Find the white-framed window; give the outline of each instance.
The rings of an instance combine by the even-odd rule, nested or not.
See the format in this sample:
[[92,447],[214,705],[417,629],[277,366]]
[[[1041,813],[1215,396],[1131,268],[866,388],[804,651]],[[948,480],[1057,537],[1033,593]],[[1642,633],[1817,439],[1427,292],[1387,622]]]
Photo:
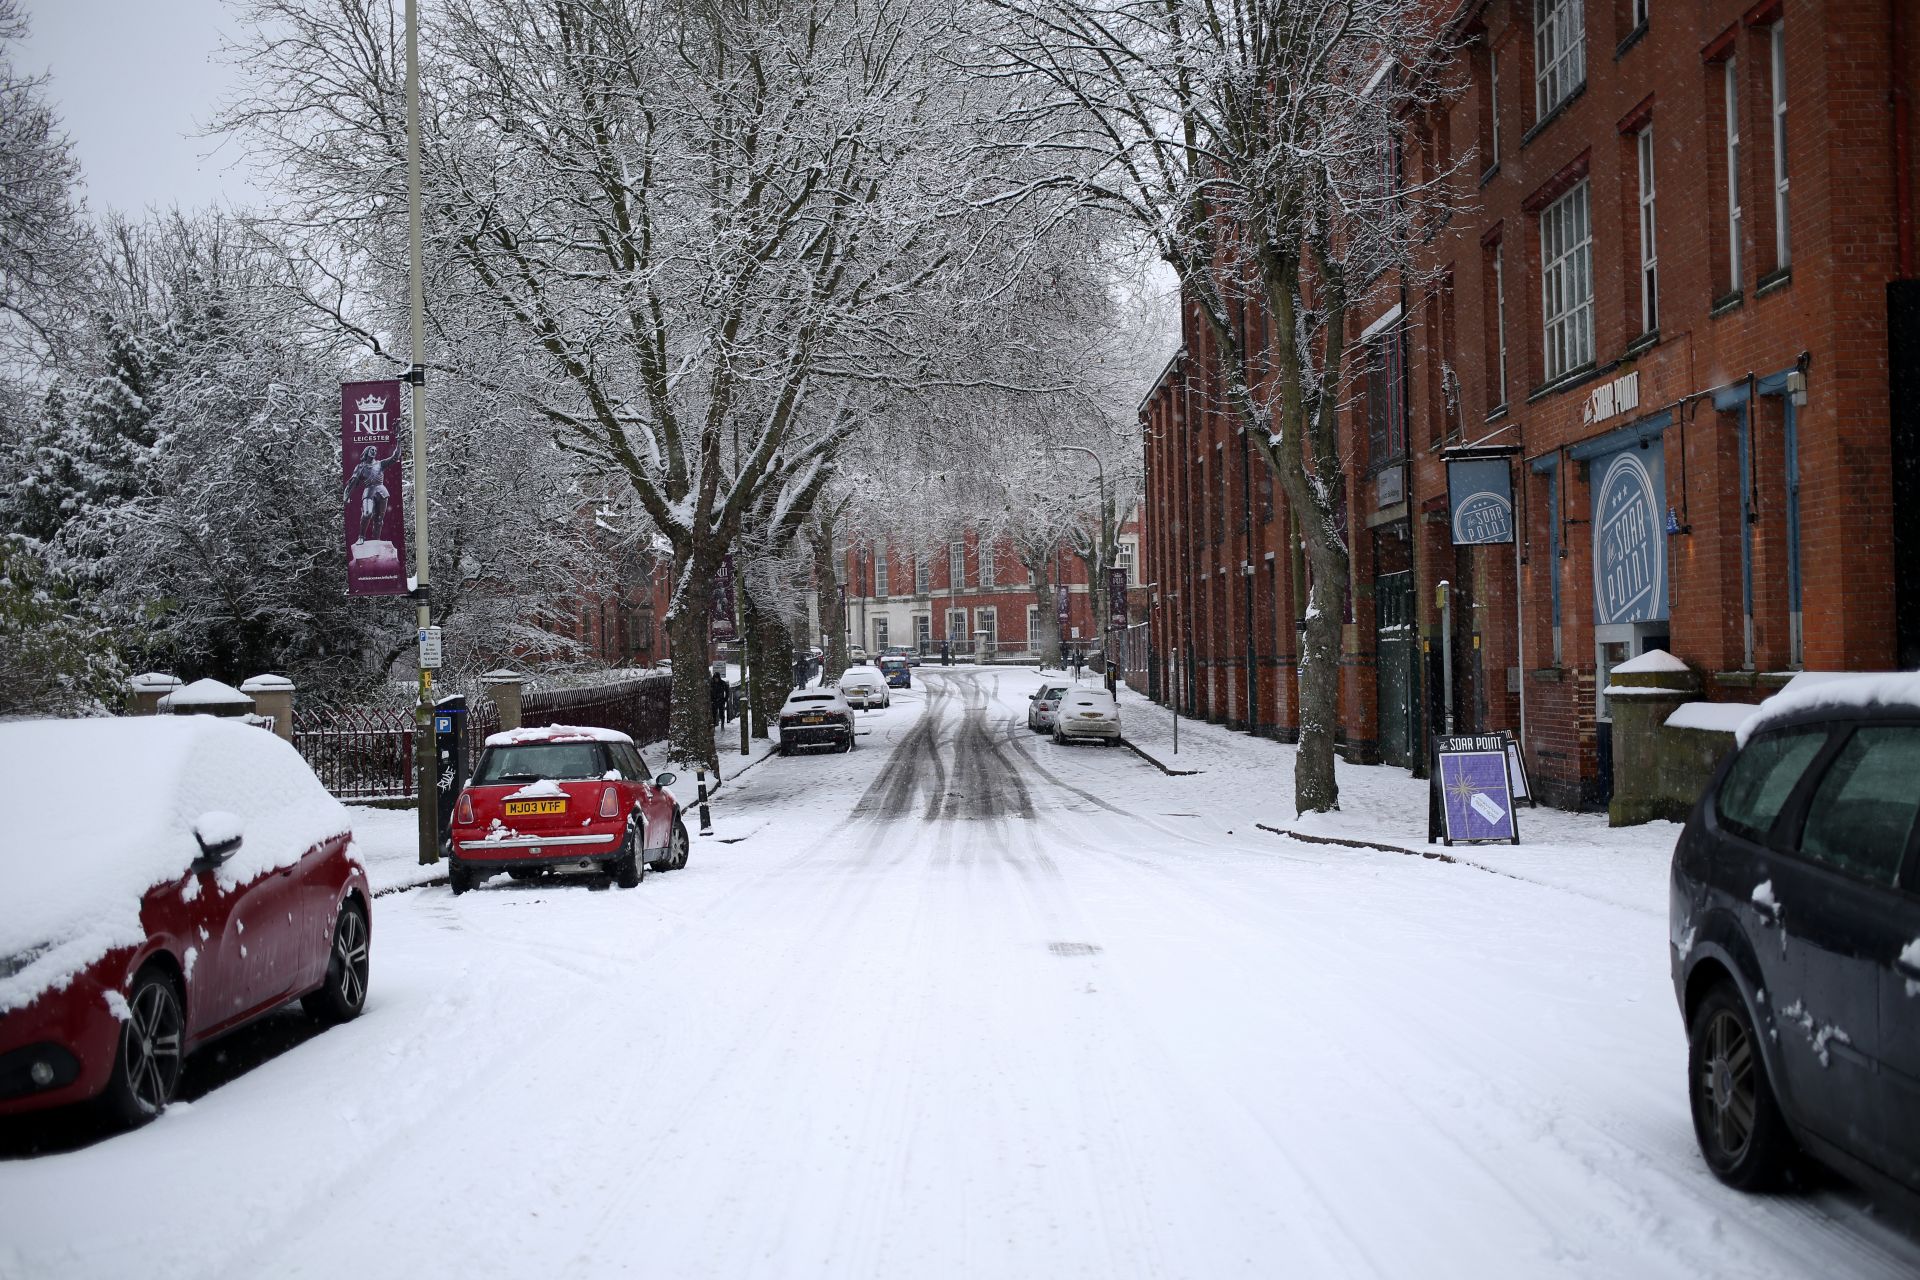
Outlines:
[[1740,290],[1743,278],[1742,245],[1743,215],[1740,194],[1740,153],[1741,145],[1738,103],[1738,60],[1736,55],[1731,55],[1725,60],[1723,72],[1726,127],[1726,176],[1727,182],[1730,291]]
[[1536,118],[1544,118],[1585,82],[1584,0],[1534,0],[1535,31]]
[[1497,167],[1501,159],[1501,126],[1499,60],[1497,51],[1489,50],[1489,108],[1491,123],[1488,164],[1489,169]]
[[889,643],[889,619],[885,617],[877,617],[872,619],[873,641],[874,646],[873,653],[877,655],[885,650]]
[[1132,541],[1122,541],[1116,546],[1115,566],[1125,571],[1125,579],[1129,586],[1135,585],[1135,566],[1136,544]]
[[1041,609],[1037,606],[1028,605],[1026,611],[1026,645],[1029,650],[1036,650],[1042,637]]
[[997,554],[993,544],[983,539],[978,552],[978,561],[979,585],[983,590],[997,587]]
[[1508,396],[1508,352],[1504,281],[1504,241],[1495,244],[1493,262],[1496,329],[1496,361],[1498,385],[1497,404],[1506,404]]
[[889,584],[889,568],[887,555],[884,551],[875,554],[875,594],[879,597],[886,597],[890,595]]
[[915,594],[920,595],[930,595],[930,566],[922,556],[916,556],[915,565]]
[[997,626],[997,607],[983,607],[975,611],[975,630],[986,632],[984,647],[990,652],[996,651],[998,645]]
[[913,620],[915,636],[915,647],[918,652],[924,653],[931,647],[931,615],[916,615]]
[[965,585],[965,544],[963,540],[951,542],[949,550],[950,589],[957,590],[963,589]]
[[971,640],[967,625],[967,611],[963,609],[953,609],[946,612],[946,633],[948,642],[956,648],[971,644]]
[[1791,245],[1788,214],[1789,178],[1787,156],[1786,48],[1783,21],[1776,21],[1770,28],[1773,162],[1776,269],[1784,269],[1791,264]]
[[1657,267],[1655,152],[1652,126],[1648,125],[1636,135],[1637,166],[1639,179],[1638,204],[1641,266],[1640,270],[1643,332],[1652,333],[1659,325]]
[[1551,380],[1593,361],[1593,296],[1591,228],[1589,213],[1589,182],[1585,179],[1542,211],[1540,221],[1546,377]]

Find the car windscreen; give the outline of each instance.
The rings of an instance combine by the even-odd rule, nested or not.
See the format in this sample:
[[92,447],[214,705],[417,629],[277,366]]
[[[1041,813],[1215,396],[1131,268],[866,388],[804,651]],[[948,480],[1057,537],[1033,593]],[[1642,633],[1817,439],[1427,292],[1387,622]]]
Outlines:
[[474,785],[542,780],[573,780],[600,778],[606,770],[600,744],[593,742],[561,742],[557,743],[529,743],[487,748],[471,780]]
[[1067,691],[1068,686],[1051,686],[1042,690],[1041,696],[1042,700],[1057,700],[1064,696]]

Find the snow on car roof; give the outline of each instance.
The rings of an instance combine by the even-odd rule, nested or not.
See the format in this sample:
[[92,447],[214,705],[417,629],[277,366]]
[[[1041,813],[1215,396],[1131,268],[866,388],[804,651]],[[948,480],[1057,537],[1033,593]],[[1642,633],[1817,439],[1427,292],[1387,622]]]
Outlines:
[[489,747],[570,741],[594,741],[633,744],[633,740],[627,733],[590,726],[549,725],[551,726],[526,727],[496,733],[486,737],[484,745]]
[[878,678],[881,674],[878,667],[868,664],[854,664],[845,669],[839,679],[844,682],[847,678],[856,676]]
[[[215,874],[224,889],[294,862],[313,845],[352,830],[348,810],[322,787],[294,748],[271,733],[234,719],[200,715],[24,721],[0,725],[0,808],[8,830],[0,849],[0,1013],[23,1006],[49,988],[59,987],[113,948],[142,942],[141,901],[149,887],[182,877],[200,851],[192,828],[201,815],[219,811],[238,819],[244,843]],[[199,890],[197,878],[182,887],[188,897]],[[11,973],[22,955],[34,956]]]
[[1920,707],[1920,672],[1860,674],[1819,673],[1807,672],[1795,677],[1786,688],[1762,702],[1752,715],[1735,731],[1736,742],[1743,747],[1751,735],[1784,718],[1817,709],[1846,710],[1879,707]]
[[837,689],[815,689],[798,690],[790,694],[787,699],[788,703],[805,702],[830,702],[842,700]]

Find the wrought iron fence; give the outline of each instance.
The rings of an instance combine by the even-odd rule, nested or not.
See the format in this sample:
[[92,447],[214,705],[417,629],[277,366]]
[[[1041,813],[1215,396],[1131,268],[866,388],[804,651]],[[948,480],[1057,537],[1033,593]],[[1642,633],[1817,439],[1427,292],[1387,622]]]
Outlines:
[[641,745],[662,740],[668,737],[671,711],[671,675],[664,672],[652,672],[613,683],[584,687],[531,690],[523,696],[522,723],[527,726],[567,724],[610,729],[625,733]]
[[413,796],[412,774],[414,719],[413,708],[375,707],[334,707],[309,701],[296,703],[292,724],[293,744],[329,791],[341,800],[364,801],[406,800]]

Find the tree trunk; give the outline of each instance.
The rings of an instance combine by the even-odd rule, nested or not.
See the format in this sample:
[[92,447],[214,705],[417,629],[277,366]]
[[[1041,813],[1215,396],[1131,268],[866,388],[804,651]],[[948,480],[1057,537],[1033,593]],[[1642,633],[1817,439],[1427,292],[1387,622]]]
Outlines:
[[752,673],[749,695],[753,716],[752,737],[769,738],[769,726],[776,721],[791,685],[794,655],[787,629],[775,612],[761,607],[749,590],[747,597],[747,615],[743,625]]
[[1294,779],[1296,815],[1338,809],[1334,749],[1338,712],[1340,635],[1347,582],[1347,556],[1336,547],[1312,554],[1313,573],[1301,655],[1299,738]]
[[824,647],[822,686],[833,686],[848,665],[848,653],[843,614],[839,601],[839,583],[835,572],[833,523],[823,518],[811,532],[814,557],[814,575],[817,611],[826,640]]
[[669,758],[683,767],[701,766],[715,773],[718,769],[709,681],[708,648],[709,611],[703,596],[698,601],[687,599],[669,613],[667,624],[669,650],[673,665]]
[[1032,588],[1038,608],[1038,636],[1029,637],[1030,645],[1035,649],[1042,669],[1059,669],[1061,661],[1061,648],[1058,616],[1051,571],[1053,562],[1051,555],[1044,555],[1027,563]]

